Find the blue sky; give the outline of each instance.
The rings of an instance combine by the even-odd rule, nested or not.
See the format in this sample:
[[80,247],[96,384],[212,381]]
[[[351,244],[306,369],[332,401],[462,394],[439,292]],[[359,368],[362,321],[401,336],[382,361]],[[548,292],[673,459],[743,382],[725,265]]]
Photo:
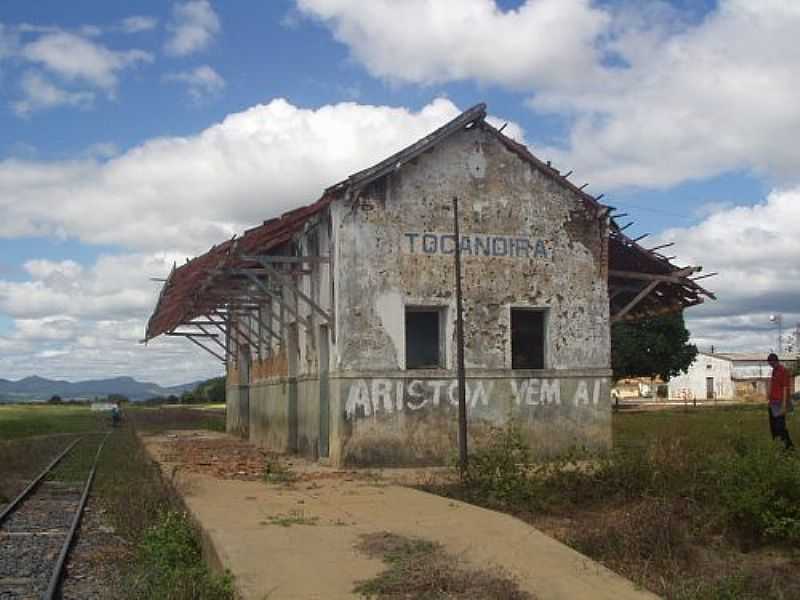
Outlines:
[[614,2],[583,0],[409,0],[405,2],[340,0],[120,2],[6,0],[0,7],[0,206],[5,216],[0,223],[0,377],[17,378],[34,373],[70,379],[125,374],[169,384],[217,373],[219,368],[195,350],[169,340],[145,348],[137,344],[159,287],[147,278],[163,276],[171,264],[284,209],[312,201],[324,186],[391,153],[479,101],[537,155],[565,171],[573,169],[572,180],[630,215],[633,233],[649,233],[654,244],[675,240],[676,262],[698,264],[721,274],[708,282],[720,301],[686,312],[696,343],[728,350],[767,350],[777,345],[768,314],[781,312],[787,325],[800,321],[797,235],[800,155],[795,143],[800,127],[796,101],[800,94],[799,8],[795,2]]

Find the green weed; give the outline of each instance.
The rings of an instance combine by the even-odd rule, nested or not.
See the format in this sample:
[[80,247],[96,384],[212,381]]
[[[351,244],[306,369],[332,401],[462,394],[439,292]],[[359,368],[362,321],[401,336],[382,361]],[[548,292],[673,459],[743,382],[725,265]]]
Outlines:
[[131,598],[160,598],[172,600],[233,600],[234,594],[231,577],[227,575],[219,576],[211,574],[203,562],[197,535],[185,514],[175,511],[164,512],[159,521],[147,529],[138,548],[138,564],[137,575],[132,579],[133,585],[129,592]]
[[368,556],[382,559],[387,566],[386,570],[375,577],[357,584],[354,592],[368,598],[387,599],[413,598],[432,600],[479,598],[489,600],[533,600],[530,594],[521,590],[513,579],[499,569],[476,569],[465,566],[459,558],[447,554],[439,544],[421,538],[410,538],[386,532],[380,532],[361,536],[357,549]]
[[271,516],[261,524],[277,525],[285,527],[289,527],[293,525],[315,525],[319,522],[319,517],[306,517],[302,511],[290,511],[290,513],[286,515],[275,515]]

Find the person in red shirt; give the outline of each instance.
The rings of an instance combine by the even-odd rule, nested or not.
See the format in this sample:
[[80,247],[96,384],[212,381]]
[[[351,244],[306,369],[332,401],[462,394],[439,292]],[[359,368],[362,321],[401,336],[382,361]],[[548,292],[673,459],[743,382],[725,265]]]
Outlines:
[[768,403],[770,428],[772,439],[781,438],[787,450],[793,448],[793,444],[786,426],[786,416],[789,407],[792,377],[779,361],[777,354],[771,353],[766,360],[772,368],[772,373],[768,391]]

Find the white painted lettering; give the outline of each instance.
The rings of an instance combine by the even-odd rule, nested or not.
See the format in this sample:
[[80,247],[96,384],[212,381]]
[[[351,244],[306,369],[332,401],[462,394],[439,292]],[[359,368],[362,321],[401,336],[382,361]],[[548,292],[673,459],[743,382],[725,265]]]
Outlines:
[[361,406],[365,417],[371,415],[371,406],[369,390],[366,380],[361,379],[351,384],[345,408],[345,413],[347,417],[352,418],[358,416],[358,407]]
[[394,407],[391,395],[392,386],[390,380],[386,379],[374,379],[372,382],[372,402],[374,411],[377,413],[382,404],[385,411],[387,412],[392,412]]
[[412,380],[407,387],[408,397],[406,400],[406,406],[412,410],[418,410],[422,408],[427,404],[427,400],[422,389],[423,382],[419,380]]
[[473,385],[471,391],[468,385],[466,389],[468,394],[468,402],[471,407],[474,408],[481,402],[483,406],[488,407],[489,403],[489,399],[492,395],[494,387],[494,381],[489,381],[485,390],[483,381],[478,381],[475,385]]
[[456,406],[458,405],[458,380],[453,380],[448,388],[448,398],[451,405]]
[[586,381],[582,380],[578,382],[577,386],[573,400],[575,406],[588,405],[590,401],[589,396],[588,387]]
[[550,380],[544,379],[541,382],[540,402],[543,404],[553,404],[560,405],[560,381],[557,379]]
[[529,406],[534,406],[540,403],[539,391],[540,381],[537,379],[529,379],[525,397],[525,404]]
[[526,393],[529,384],[529,380],[511,380],[512,391],[514,396],[515,402],[517,406],[521,405],[523,399]]
[[441,389],[448,383],[445,381],[433,380],[428,382],[428,384],[433,390],[432,401],[432,405],[437,408],[440,404],[441,398]]

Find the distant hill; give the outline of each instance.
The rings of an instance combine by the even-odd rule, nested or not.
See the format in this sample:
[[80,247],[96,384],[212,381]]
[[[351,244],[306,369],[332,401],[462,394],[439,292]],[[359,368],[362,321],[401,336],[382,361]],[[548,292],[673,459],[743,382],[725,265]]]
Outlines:
[[58,394],[63,400],[84,399],[107,396],[111,394],[122,394],[134,402],[157,396],[179,395],[186,391],[194,389],[201,381],[193,382],[175,386],[163,387],[153,383],[138,381],[131,377],[123,377],[75,382],[48,379],[36,376],[32,376],[16,381],[0,379],[0,402],[44,401]]

